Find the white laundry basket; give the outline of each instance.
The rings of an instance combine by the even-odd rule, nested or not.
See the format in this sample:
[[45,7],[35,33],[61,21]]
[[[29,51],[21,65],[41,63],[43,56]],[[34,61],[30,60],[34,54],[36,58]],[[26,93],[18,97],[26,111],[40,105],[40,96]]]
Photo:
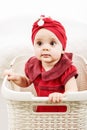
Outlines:
[[[8,112],[8,130],[87,130],[87,86],[87,63],[85,59],[79,56],[75,55],[73,57],[73,61],[76,66],[77,66],[79,75],[77,79],[78,89],[79,87],[79,92],[71,92],[66,94],[61,103],[49,103],[48,98],[49,97],[37,97],[34,89],[32,85],[30,88],[24,89],[17,86],[11,82],[7,81],[7,77],[4,78],[1,91],[3,96],[6,100]],[[67,111],[65,112],[35,112],[35,107],[41,105],[42,106],[46,105],[51,106],[57,105],[61,106],[62,105],[67,106]],[[11,66],[12,70],[20,73],[24,73],[23,70],[24,65],[28,57],[24,56],[20,56],[12,60]]]

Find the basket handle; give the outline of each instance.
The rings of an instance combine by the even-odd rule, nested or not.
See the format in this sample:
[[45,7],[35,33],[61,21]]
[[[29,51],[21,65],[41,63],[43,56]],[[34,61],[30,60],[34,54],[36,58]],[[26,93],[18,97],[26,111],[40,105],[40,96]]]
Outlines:
[[[41,102],[46,101],[48,101],[48,97],[38,97],[34,96],[31,92],[20,92],[9,89],[8,86],[12,84],[7,80],[7,76],[5,76],[5,77],[2,84],[1,91],[2,95],[7,99],[11,100],[24,101],[43,101]],[[71,92],[65,93],[63,98],[62,101],[86,101],[87,99],[87,90],[83,91],[81,91],[77,92],[79,91],[75,92]]]

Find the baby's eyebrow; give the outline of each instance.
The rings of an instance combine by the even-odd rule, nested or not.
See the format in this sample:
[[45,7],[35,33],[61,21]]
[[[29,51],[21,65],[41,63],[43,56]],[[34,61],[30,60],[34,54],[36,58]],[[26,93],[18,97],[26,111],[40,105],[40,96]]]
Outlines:
[[37,41],[41,41],[41,39],[39,38],[34,39]]
[[54,40],[55,42],[56,39],[52,37],[51,36],[51,40]]

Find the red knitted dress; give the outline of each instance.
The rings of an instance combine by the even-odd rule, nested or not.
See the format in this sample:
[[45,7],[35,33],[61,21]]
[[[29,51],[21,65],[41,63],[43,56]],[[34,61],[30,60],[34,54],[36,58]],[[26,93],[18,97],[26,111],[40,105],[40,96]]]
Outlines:
[[[59,62],[55,64],[54,68],[50,69],[52,70],[46,71],[42,68],[42,65],[40,61],[35,57],[31,57],[27,62],[25,66],[25,71],[26,75],[33,83],[37,93],[37,96],[46,97],[47,96],[51,93],[56,92],[64,93],[65,91],[65,85],[68,80],[72,77],[74,76],[77,77],[77,70],[75,66],[73,65],[72,64],[72,55],[71,53],[68,53],[64,54]],[[66,106],[38,106],[37,108],[37,112],[65,112],[67,108]]]

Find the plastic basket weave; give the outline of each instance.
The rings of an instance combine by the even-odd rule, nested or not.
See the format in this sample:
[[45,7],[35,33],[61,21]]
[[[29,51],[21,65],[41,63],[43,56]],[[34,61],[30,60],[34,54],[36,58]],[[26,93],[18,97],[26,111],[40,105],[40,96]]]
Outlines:
[[[35,90],[32,89],[32,87],[27,89],[23,89],[19,87],[8,81],[6,77],[5,78],[2,85],[2,93],[6,100],[8,112],[8,129],[11,130],[87,130],[87,87],[87,66],[86,59],[85,61],[82,57],[78,56],[75,55],[73,58],[74,64],[77,66],[79,75],[77,79],[78,89],[79,87],[79,92],[71,92],[66,94],[61,103],[49,103],[48,98],[49,97],[37,97],[35,93]],[[55,105],[59,106],[63,105],[67,106],[67,111],[65,112],[35,112],[35,108],[39,105],[53,106]],[[13,71],[16,71],[20,73],[22,72],[23,73],[22,69],[26,60],[24,56],[20,56],[14,60],[14,64],[11,64]]]

